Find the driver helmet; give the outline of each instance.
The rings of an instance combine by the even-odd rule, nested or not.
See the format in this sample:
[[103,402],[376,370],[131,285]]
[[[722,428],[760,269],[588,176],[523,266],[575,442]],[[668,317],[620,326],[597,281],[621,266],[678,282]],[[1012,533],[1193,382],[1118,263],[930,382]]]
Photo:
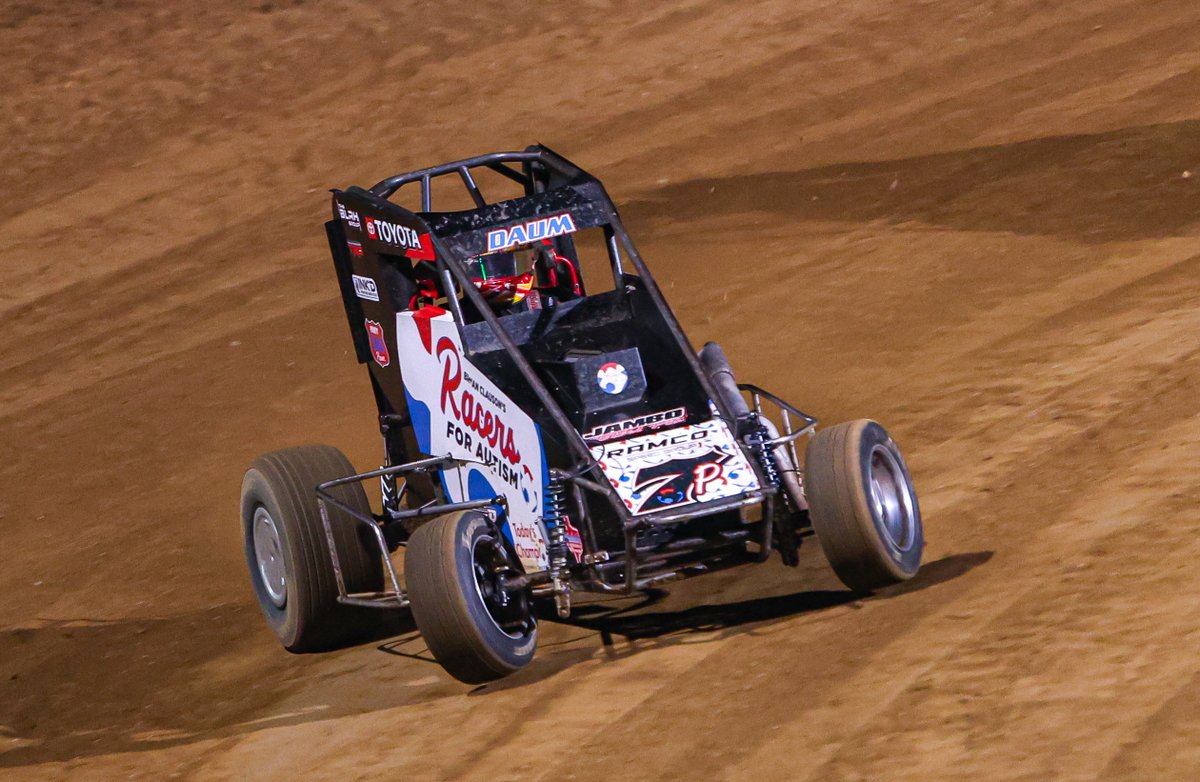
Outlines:
[[534,285],[535,275],[532,265],[528,272],[518,273],[517,253],[511,251],[494,253],[473,258],[471,271],[479,275],[471,279],[480,292],[493,308],[506,307],[520,302],[528,296]]

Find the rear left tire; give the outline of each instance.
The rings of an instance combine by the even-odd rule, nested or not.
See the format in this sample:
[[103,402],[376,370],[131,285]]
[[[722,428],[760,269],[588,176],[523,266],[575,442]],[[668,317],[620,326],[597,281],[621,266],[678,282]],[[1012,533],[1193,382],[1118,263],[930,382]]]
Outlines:
[[[341,605],[326,536],[314,488],[327,481],[354,474],[354,467],[338,449],[322,445],[307,445],[272,452],[257,459],[246,474],[242,486],[241,513],[245,551],[254,591],[268,624],[286,650],[294,652],[322,651],[343,646],[373,632],[383,617],[372,609]],[[365,528],[339,508],[326,504],[347,592],[381,591],[383,584],[382,559],[374,541],[367,538]],[[332,489],[331,494],[359,512],[370,516],[371,510],[361,483],[352,483]]]

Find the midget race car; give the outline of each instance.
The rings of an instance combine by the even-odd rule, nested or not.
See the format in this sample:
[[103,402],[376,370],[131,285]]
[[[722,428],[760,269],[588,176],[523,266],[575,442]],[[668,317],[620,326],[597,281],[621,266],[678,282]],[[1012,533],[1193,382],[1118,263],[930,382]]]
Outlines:
[[[521,151],[493,153],[386,178],[369,189],[334,190],[326,232],[357,358],[368,367],[383,441],[382,467],[358,474],[340,450],[315,444],[276,451],[256,459],[244,478],[241,505],[245,550],[253,587],[268,623],[286,649],[297,652],[335,648],[370,635],[384,609],[408,608],[433,657],[462,682],[481,683],[509,675],[529,664],[537,644],[539,618],[569,617],[576,592],[632,594],[668,581],[768,559],[773,552],[794,567],[802,541],[814,533],[835,573],[850,590],[866,592],[913,577],[920,565],[924,537],[916,494],[898,446],[879,423],[861,419],[817,430],[817,419],[759,387],[737,383],[724,353],[714,342],[694,351],[599,180],[543,145]],[[449,186],[465,208],[435,210],[433,193]],[[505,198],[485,198],[483,178],[502,184]],[[375,511],[364,487],[376,481],[381,488]],[[401,192],[413,199],[413,209],[399,205]],[[401,573],[391,556],[404,548]],[[808,437],[803,462],[796,442]]]

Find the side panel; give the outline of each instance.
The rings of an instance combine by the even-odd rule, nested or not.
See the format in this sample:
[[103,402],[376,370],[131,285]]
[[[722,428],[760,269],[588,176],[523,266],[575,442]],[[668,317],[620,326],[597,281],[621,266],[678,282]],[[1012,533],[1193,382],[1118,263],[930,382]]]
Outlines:
[[408,397],[409,409],[420,450],[432,456],[451,455],[474,463],[442,474],[448,499],[452,501],[487,499],[502,495],[508,499],[507,531],[527,572],[547,568],[546,544],[541,521],[547,472],[540,428],[502,391],[466,359],[452,316],[432,307],[416,312],[399,312],[396,317],[396,339],[398,358]]
[[355,292],[353,263],[342,219],[329,220],[325,225],[327,236],[352,337],[358,361],[363,364],[370,360],[367,336],[363,324],[364,315]]
[[759,488],[754,471],[726,424],[721,419],[715,418],[704,422],[665,430],[659,433],[632,437],[615,443],[596,445],[591,450],[611,484],[627,507],[636,515],[662,510],[671,507],[732,497]]
[[333,212],[337,223],[329,235],[358,358],[367,364],[381,394],[393,411],[405,408],[404,387],[398,365],[397,352],[392,325],[397,312],[407,310],[414,290],[412,281],[402,272],[434,257],[432,243],[427,227],[416,216],[351,187],[347,192],[335,191],[333,195]]

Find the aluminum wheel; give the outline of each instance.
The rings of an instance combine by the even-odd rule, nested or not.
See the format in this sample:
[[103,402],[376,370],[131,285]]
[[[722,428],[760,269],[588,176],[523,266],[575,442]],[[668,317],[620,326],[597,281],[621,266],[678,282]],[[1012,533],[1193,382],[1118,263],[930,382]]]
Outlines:
[[287,598],[287,584],[285,566],[282,551],[282,543],[276,523],[265,507],[259,506],[255,511],[253,521],[253,537],[258,573],[270,600],[278,608],[284,608]]
[[904,471],[891,451],[883,445],[877,444],[872,449],[870,459],[870,497],[873,511],[892,545],[901,552],[908,551],[913,545],[916,537],[915,526],[914,500]]

